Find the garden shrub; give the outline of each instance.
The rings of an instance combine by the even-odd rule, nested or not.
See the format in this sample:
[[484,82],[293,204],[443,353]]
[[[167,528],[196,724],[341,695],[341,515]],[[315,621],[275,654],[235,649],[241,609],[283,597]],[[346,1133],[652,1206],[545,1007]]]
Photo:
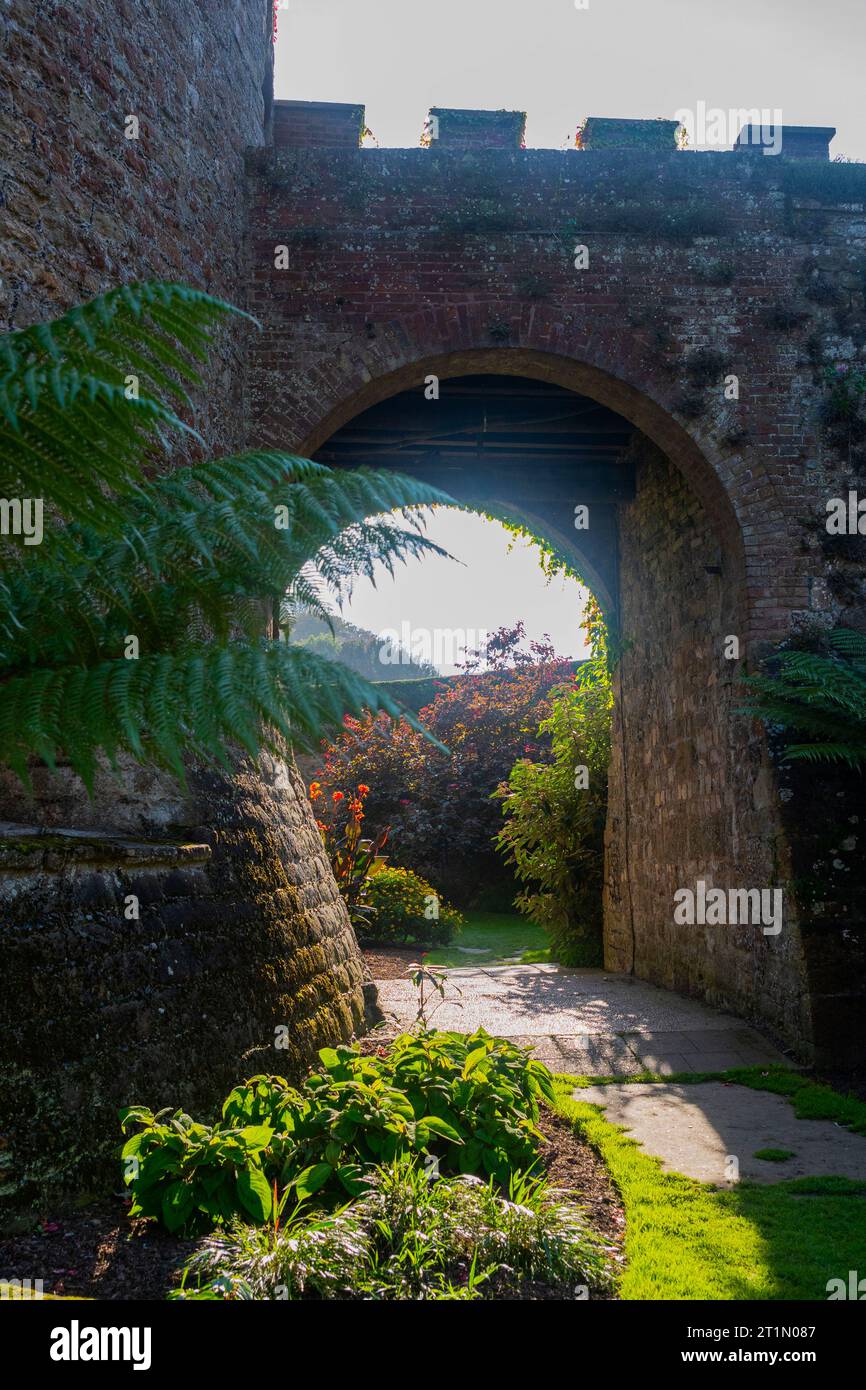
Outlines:
[[470,1177],[430,1179],[429,1173],[415,1161],[404,1158],[378,1168],[367,1192],[345,1210],[326,1216],[296,1213],[278,1230],[249,1227],[235,1220],[227,1231],[212,1235],[188,1260],[181,1289],[170,1295],[176,1299],[266,1299],[469,1300],[520,1294],[527,1281],[540,1281],[563,1298],[575,1298],[575,1285],[600,1292],[611,1288],[611,1266],[605,1250],[578,1206],[556,1201],[543,1181],[522,1181],[503,1196],[492,1185]]
[[134,1107],[121,1113],[122,1128],[139,1127],[123,1146],[124,1179],[134,1195],[131,1215],[158,1218],[171,1230],[193,1235],[240,1216],[259,1225],[272,1219],[289,1197],[329,1206],[365,1191],[372,1167],[409,1153],[433,1155],[440,1170],[490,1176],[503,1186],[535,1162],[542,1137],[536,1126],[539,1096],[553,1097],[551,1073],[522,1049],[480,1031],[472,1035],[429,1032],[397,1038],[385,1057],[361,1055],[357,1049],[344,1046],[320,1050],[321,1067],[296,1088],[279,1076],[256,1076],[234,1089],[225,1101],[221,1125],[196,1124],[187,1114]]
[[553,762],[517,761],[501,794],[506,823],[498,838],[497,844],[525,886],[515,901],[519,910],[549,932],[553,957],[565,966],[590,966],[602,964],[603,868],[611,716],[613,700],[604,626],[598,607],[590,607],[585,624],[593,653],[572,685],[554,693],[550,716],[542,722],[539,731],[552,739]]
[[348,813],[345,802],[332,803],[332,792],[361,783],[371,786],[364,810],[371,825],[391,828],[388,848],[390,862],[420,873],[460,907],[474,903],[476,895],[510,876],[493,844],[501,822],[496,801],[491,799],[518,757],[530,756],[540,761],[549,755],[548,739],[538,736],[539,721],[549,712],[548,695],[572,675],[575,664],[556,657],[549,643],[530,642],[526,648],[523,624],[491,634],[486,648],[490,669],[482,671],[470,660],[464,673],[448,682],[418,716],[423,725],[449,752],[443,752],[408,724],[372,715],[345,719],[345,733],[325,749],[324,766],[315,778],[323,793],[318,814],[329,825],[342,822]]
[[453,907],[443,902],[428,882],[409,869],[387,866],[377,870],[367,879],[365,900],[372,912],[359,927],[359,936],[364,943],[381,943],[394,944],[412,941],[425,945],[444,945],[451,941],[463,924],[462,915]]

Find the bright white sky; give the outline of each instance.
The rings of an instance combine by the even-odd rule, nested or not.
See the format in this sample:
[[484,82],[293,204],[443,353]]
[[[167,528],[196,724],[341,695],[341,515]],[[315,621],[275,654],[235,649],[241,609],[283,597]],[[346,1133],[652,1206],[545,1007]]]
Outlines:
[[[523,618],[528,636],[536,639],[549,632],[558,655],[577,659],[587,654],[579,626],[587,593],[572,578],[556,577],[548,584],[539,567],[538,551],[529,541],[515,540],[501,525],[476,514],[440,508],[431,515],[425,534],[448,550],[453,560],[432,556],[397,567],[395,581],[383,570],[376,588],[369,581],[359,581],[352,601],[341,610],[346,619],[378,634],[389,628],[399,633],[406,622],[412,631],[442,632],[441,642],[447,643],[447,632],[474,630],[477,636],[470,646],[483,644],[482,631],[492,632]],[[454,661],[441,660],[434,662],[442,674],[454,674]]]
[[588,9],[578,9],[574,0],[288,0],[288,9],[278,11],[276,97],[366,104],[368,124],[382,146],[416,146],[430,105],[527,111],[527,144],[555,148],[572,142],[577,125],[585,115],[631,118],[672,117],[679,109],[696,109],[698,101],[720,109],[780,108],[785,123],[837,126],[831,154],[866,160],[866,112],[862,96],[866,37],[865,0],[588,0]]

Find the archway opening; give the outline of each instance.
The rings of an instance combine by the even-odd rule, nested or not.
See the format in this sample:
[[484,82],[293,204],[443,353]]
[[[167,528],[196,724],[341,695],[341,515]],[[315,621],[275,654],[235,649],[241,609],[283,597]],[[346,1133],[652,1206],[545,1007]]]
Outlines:
[[[410,732],[357,724],[328,751],[323,767],[305,766],[329,835],[342,834],[354,790],[369,786],[364,812],[373,833],[390,826],[389,856],[472,916],[459,950],[484,957],[474,923],[493,914],[515,958],[550,956],[568,965],[602,965],[604,831],[611,718],[610,675],[600,654],[606,638],[605,621],[616,627],[618,595],[617,506],[634,498],[633,426],[607,406],[550,382],[490,374],[440,379],[427,373],[418,388],[394,394],[348,421],[317,450],[317,460],[338,468],[374,467],[411,474],[443,490],[465,510],[436,509],[433,537],[466,566],[466,583],[454,607],[440,557],[432,557],[397,582],[380,584],[342,615],[333,654],[361,661],[369,677],[371,655],[381,663],[379,678],[452,752],[451,764]],[[478,603],[488,577],[477,567],[481,550],[495,566],[495,583]],[[569,584],[570,621],[563,622],[562,584]],[[301,638],[327,645],[328,636],[299,629]],[[428,575],[430,592],[419,598],[418,573]],[[515,905],[530,925],[521,941]],[[585,758],[581,751],[588,711],[592,717]],[[589,689],[591,673],[605,690]]]
[[631,383],[580,360],[530,350],[492,348],[428,356],[362,380],[326,414],[305,445],[308,453],[339,468],[371,463],[420,474],[461,494],[462,502],[508,518],[544,542],[553,561],[574,567],[595,593],[614,635],[617,650],[602,879],[604,968],[637,976],[769,1026],[777,1035],[808,1040],[812,1029],[800,938],[795,924],[776,940],[755,920],[714,930],[711,923],[677,921],[673,911],[683,888],[697,897],[702,883],[740,892],[778,882],[779,819],[761,731],[735,714],[742,701],[740,660],[749,637],[744,538],[723,480],[724,463],[708,457],[671,414]]
[[305,445],[313,456],[340,468],[371,464],[420,474],[484,511],[504,515],[544,542],[555,562],[574,567],[596,596],[614,635],[617,648],[602,880],[604,968],[643,978],[746,1017],[762,1020],[783,1037],[809,1037],[810,1022],[797,929],[777,941],[752,922],[722,929],[675,921],[676,894],[704,883],[749,889],[777,881],[778,820],[761,732],[735,714],[742,698],[739,661],[727,658],[747,637],[743,536],[721,479],[722,470],[668,412],[634,386],[580,360],[520,349],[494,348],[424,358],[367,379],[327,414]]
[[634,497],[634,465],[627,453],[635,430],[627,420],[596,400],[544,380],[489,374],[441,378],[426,372],[421,387],[399,392],[367,409],[336,431],[314,456],[334,467],[370,466],[412,474],[442,489],[457,501],[514,522],[548,545],[591,586],[606,614],[615,614],[618,592],[616,507]]

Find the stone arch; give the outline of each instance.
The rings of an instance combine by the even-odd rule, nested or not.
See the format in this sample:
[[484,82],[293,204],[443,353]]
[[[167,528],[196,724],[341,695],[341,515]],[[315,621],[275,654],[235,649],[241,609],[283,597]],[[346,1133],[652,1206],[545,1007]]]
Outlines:
[[450,345],[421,332],[413,348],[408,327],[384,332],[351,359],[339,353],[307,383],[294,379],[286,410],[275,401],[262,423],[270,444],[285,443],[287,426],[301,451],[314,455],[340,427],[385,399],[422,384],[426,376],[510,375],[546,381],[595,399],[637,427],[646,447],[644,500],[621,512],[627,557],[625,635],[636,639],[619,667],[606,848],[605,963],[757,1020],[808,1053],[812,1030],[807,974],[795,915],[784,941],[774,944],[755,923],[717,936],[673,927],[673,892],[703,877],[723,887],[756,887],[778,881],[789,860],[775,786],[761,730],[731,718],[738,698],[733,665],[721,659],[723,636],[739,632],[744,656],[750,639],[776,636],[763,614],[755,622],[751,600],[762,586],[761,525],[773,500],[770,484],[757,497],[744,482],[744,461],[726,458],[710,439],[678,420],[669,391],[624,335],[621,354],[593,353],[592,341],[571,345],[564,333],[544,335],[552,346],[482,346],[472,332]]
[[[750,473],[745,458],[725,455],[711,436],[678,420],[670,384],[650,365],[640,343],[625,333],[614,346],[607,338],[603,348],[569,333],[565,324],[527,334],[527,344],[490,347],[487,329],[435,332],[425,323],[413,344],[412,331],[421,324],[392,324],[371,343],[353,345],[351,355],[340,349],[305,380],[304,373],[275,377],[267,367],[258,375],[259,391],[271,377],[268,401],[253,428],[256,442],[284,448],[288,442],[302,454],[313,455],[336,430],[371,406],[422,382],[431,373],[443,379],[468,374],[498,374],[547,381],[594,399],[624,417],[663,453],[682,475],[712,520],[737,597],[737,625],[745,640],[781,637],[786,627],[775,612],[756,617],[750,598],[763,592],[767,577],[760,543],[774,509],[771,484],[764,484],[758,497],[749,485]],[[540,337],[545,345],[534,345],[531,339]]]
[[[378,371],[381,352],[367,354],[350,378],[337,386],[338,397],[302,438],[298,446],[300,454],[313,455],[338,429],[370,407],[422,383],[430,373],[444,380],[465,375],[507,375],[549,382],[591,398],[623,416],[675,464],[710,515],[728,559],[734,586],[740,600],[738,615],[742,631],[749,621],[744,601],[747,559],[742,528],[728,484],[727,470],[709,441],[697,441],[662,403],[620,372],[616,374],[579,358],[533,348],[474,347],[412,357],[395,366],[392,356],[384,371]],[[588,583],[605,607],[607,586],[584,553],[576,552]],[[526,515],[527,522],[561,545],[566,537],[551,534],[550,524]]]

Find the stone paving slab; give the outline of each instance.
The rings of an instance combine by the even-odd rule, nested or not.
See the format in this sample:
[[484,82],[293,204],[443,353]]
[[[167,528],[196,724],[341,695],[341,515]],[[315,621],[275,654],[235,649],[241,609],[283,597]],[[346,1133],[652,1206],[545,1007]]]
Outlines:
[[[686,1084],[654,1083],[610,1084],[575,1090],[574,1099],[603,1106],[607,1120],[626,1129],[647,1152],[660,1158],[664,1169],[723,1187],[735,1186],[729,1159],[737,1159],[739,1179],[747,1178],[765,1184],[797,1177],[841,1176],[866,1182],[866,1139],[830,1121],[798,1119],[791,1104],[782,1096],[729,1083],[713,1082]],[[791,1151],[794,1156],[780,1163],[754,1158],[755,1151],[771,1148]]]
[[[627,975],[587,969],[567,970],[552,964],[451,969],[447,972],[446,1001],[436,1012],[437,1027],[471,1029],[480,1026],[505,1035],[608,1034],[631,1032],[646,1034],[662,1031],[696,1031],[723,1026],[743,1028],[741,1020],[725,1016],[703,1004]],[[409,980],[391,979],[377,982],[381,1006],[402,1015],[407,1021],[415,1015],[415,991]]]
[[[665,1076],[678,1072],[718,1071],[754,1065],[785,1064],[786,1058],[740,1020],[628,975],[618,975],[599,970],[568,970],[551,964],[449,969],[444,1003],[435,1002],[430,1022],[438,1028],[470,1032],[480,1028],[534,1047],[539,1058],[558,1071],[588,1076],[633,1075],[648,1069]],[[413,1023],[417,1009],[416,991],[407,979],[377,980],[380,1006],[404,1027]]]
[[553,1071],[578,1076],[596,1076],[635,1075],[644,1070],[643,1064],[631,1051],[624,1039],[615,1036],[607,1037],[596,1035],[574,1035],[542,1036],[534,1035],[513,1037],[518,1045],[532,1048],[533,1054]]

